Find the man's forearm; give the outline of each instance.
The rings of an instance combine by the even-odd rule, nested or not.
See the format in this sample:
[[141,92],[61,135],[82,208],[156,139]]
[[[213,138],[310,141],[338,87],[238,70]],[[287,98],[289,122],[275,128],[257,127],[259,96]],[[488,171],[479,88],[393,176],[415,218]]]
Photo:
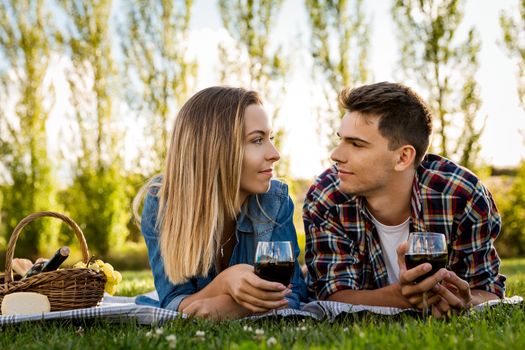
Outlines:
[[483,290],[476,289],[472,289],[471,292],[472,298],[472,302],[471,300],[472,305],[477,305],[490,300],[495,300],[500,298],[497,295],[487,291]]
[[327,300],[348,303],[356,305],[362,305],[383,306],[403,308],[408,308],[413,307],[406,298],[401,295],[401,290],[399,284],[396,283],[385,287],[373,290],[353,290],[347,289],[336,292],[328,297]]

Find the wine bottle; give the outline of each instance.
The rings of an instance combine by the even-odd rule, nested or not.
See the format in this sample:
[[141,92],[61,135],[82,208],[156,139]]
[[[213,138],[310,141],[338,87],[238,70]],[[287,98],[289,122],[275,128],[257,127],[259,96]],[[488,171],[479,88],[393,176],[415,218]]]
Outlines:
[[53,256],[48,260],[42,263],[35,264],[29,269],[24,278],[27,278],[43,272],[47,272],[56,270],[66,259],[70,255],[70,251],[69,247],[65,246],[57,250]]
[[42,272],[47,272],[57,270],[60,265],[66,260],[70,253],[70,251],[69,247],[65,246],[63,246],[55,252],[55,254],[44,264],[42,268]]
[[34,275],[41,273],[42,271],[43,266],[45,262],[39,262],[32,265],[32,266],[26,273],[22,279],[25,279]]

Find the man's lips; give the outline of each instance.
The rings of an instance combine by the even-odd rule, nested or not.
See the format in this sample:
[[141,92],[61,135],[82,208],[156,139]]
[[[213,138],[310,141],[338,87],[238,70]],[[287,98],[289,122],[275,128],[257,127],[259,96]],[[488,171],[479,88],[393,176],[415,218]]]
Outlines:
[[338,174],[341,175],[352,175],[355,173],[346,170],[340,169],[336,169],[338,170]]

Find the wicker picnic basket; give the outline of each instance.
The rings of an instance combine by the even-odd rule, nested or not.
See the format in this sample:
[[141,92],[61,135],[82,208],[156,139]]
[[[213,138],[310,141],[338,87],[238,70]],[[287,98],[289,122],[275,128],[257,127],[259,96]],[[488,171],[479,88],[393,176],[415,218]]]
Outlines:
[[16,242],[22,229],[33,220],[44,217],[54,217],[62,220],[74,231],[80,244],[84,264],[89,261],[89,253],[86,241],[81,229],[72,219],[60,213],[45,211],[31,214],[20,221],[14,230],[10,238],[6,254],[5,277],[4,283],[0,285],[0,305],[5,295],[16,292],[36,292],[47,296],[49,300],[52,311],[66,310],[96,306],[102,300],[106,279],[104,273],[88,268],[66,268],[54,271],[40,273],[19,281],[13,281],[12,264]]

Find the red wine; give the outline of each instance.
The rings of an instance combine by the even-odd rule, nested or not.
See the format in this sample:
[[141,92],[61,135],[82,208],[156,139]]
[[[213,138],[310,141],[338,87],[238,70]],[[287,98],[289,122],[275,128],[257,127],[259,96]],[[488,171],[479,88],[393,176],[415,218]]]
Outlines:
[[287,261],[285,262],[271,262],[255,263],[254,268],[256,274],[261,278],[270,281],[275,282],[279,282],[285,286],[289,286],[294,270],[294,262]]
[[447,253],[439,253],[435,254],[405,254],[405,260],[407,269],[411,269],[421,264],[426,263],[431,263],[432,267],[431,271],[422,276],[418,277],[415,282],[418,283],[431,276],[436,273],[440,269],[446,267],[448,259]]

